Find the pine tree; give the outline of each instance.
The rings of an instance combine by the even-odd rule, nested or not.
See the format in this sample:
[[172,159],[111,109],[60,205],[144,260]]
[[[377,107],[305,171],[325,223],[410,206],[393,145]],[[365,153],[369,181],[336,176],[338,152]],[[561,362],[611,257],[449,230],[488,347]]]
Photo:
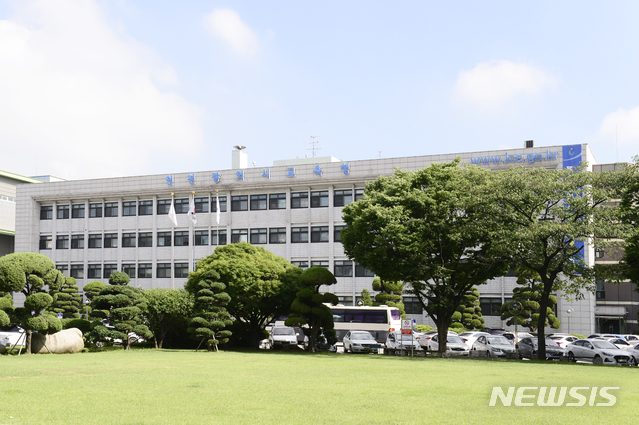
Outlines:
[[373,281],[372,286],[373,290],[380,292],[375,295],[375,301],[372,305],[386,305],[390,307],[397,307],[399,310],[402,318],[406,318],[405,308],[402,299],[403,290],[404,286],[403,282],[397,281],[389,281],[383,280],[377,277]]
[[480,304],[480,294],[477,288],[473,287],[469,293],[462,297],[462,302],[457,309],[457,312],[453,314],[451,328],[463,328],[467,330],[479,329],[483,329],[485,321],[482,316]]
[[[530,329],[531,332],[536,332],[539,328],[539,317],[540,301],[542,296],[543,284],[538,274],[528,271],[521,271],[518,276],[517,283],[520,286],[513,289],[513,302],[504,303],[501,308],[501,320],[506,320],[507,326],[514,326],[516,317],[518,326]],[[550,295],[548,299],[545,327],[549,326],[554,329],[560,328],[560,322],[553,311],[557,303],[557,299],[554,295]],[[514,312],[520,310],[515,317]],[[520,307],[515,306],[516,301]]]
[[63,313],[63,318],[80,318],[79,309],[82,297],[79,292],[76,279],[72,277],[66,277],[65,282],[59,290],[51,290],[50,294],[53,298],[53,303],[50,307],[49,310],[55,313]]

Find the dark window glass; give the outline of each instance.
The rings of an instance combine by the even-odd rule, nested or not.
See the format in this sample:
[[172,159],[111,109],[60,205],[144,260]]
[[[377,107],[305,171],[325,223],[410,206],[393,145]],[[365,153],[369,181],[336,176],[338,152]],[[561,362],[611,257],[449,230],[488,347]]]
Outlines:
[[312,260],[311,263],[311,267],[319,267],[328,268],[329,266],[329,262],[326,260]]
[[40,236],[39,249],[41,250],[48,249],[52,249],[52,236],[50,235],[42,235]]
[[174,240],[175,246],[188,246],[189,244],[189,232],[187,231],[176,231],[174,234]]
[[322,242],[320,243],[328,242],[329,240],[329,230],[328,226],[314,226],[316,227],[311,227],[311,242],[313,243]]
[[123,233],[122,236],[122,247],[136,247],[136,233]]
[[501,316],[501,308],[502,302],[501,298],[480,298],[480,303],[481,311],[483,316]]
[[209,245],[209,231],[207,230],[201,230],[199,231],[195,231],[195,245]]
[[41,206],[40,213],[40,219],[43,220],[50,220],[52,219],[53,211],[53,206],[48,205],[50,206]]
[[308,265],[308,261],[291,261],[291,264],[299,267],[303,269],[305,269],[309,267]]
[[251,229],[250,232],[250,243],[253,244],[266,244],[267,242],[267,230],[266,228],[262,228],[260,229]]
[[[225,196],[219,196],[219,200],[220,212],[227,212],[227,197]],[[211,198],[211,212],[217,212],[217,210],[216,197],[212,197],[214,198]]]
[[274,244],[282,244],[286,243],[286,228],[270,228],[269,231],[269,243]]
[[138,264],[138,278],[152,278],[152,264],[150,263],[142,263]]
[[341,235],[341,231],[347,228],[347,226],[345,225],[337,225],[335,226],[334,227],[334,242],[342,242]]
[[286,195],[285,193],[281,193],[279,194],[270,194],[269,197],[269,209],[273,210],[274,209],[286,209]]
[[69,236],[67,235],[57,235],[56,240],[56,249],[68,249],[69,247]]
[[84,218],[85,216],[85,205],[83,204],[75,204],[73,205],[72,206],[72,218]]
[[335,190],[334,193],[334,206],[336,207],[348,205],[352,202],[352,190],[348,189],[350,190]]
[[116,202],[108,202],[104,204],[105,209],[104,213],[105,217],[118,217],[119,213],[118,212],[118,203]]
[[69,269],[69,266],[66,264],[57,264],[56,267],[56,269],[60,271],[66,276]]
[[364,189],[355,189],[355,195],[354,200],[357,201],[363,198],[364,193]]
[[144,200],[139,202],[138,211],[138,215],[142,216],[143,215],[153,215],[153,201],[151,200]]
[[218,231],[213,229],[212,234],[212,245],[226,245],[227,243],[227,231],[225,230],[219,230],[219,244],[218,241]]
[[71,249],[84,249],[84,235],[72,235],[71,240]]
[[403,297],[403,301],[406,314],[422,314],[423,310],[422,306],[417,297]]
[[315,192],[311,192],[311,206],[312,208],[323,207],[328,207],[329,203],[329,200],[328,191],[317,191]]
[[291,230],[291,243],[308,243],[308,227],[292,227]]
[[248,209],[248,197],[247,195],[244,195],[240,196],[232,196],[231,199],[231,211],[247,211]]
[[358,277],[374,277],[374,273],[356,263],[355,266],[355,276]]
[[353,268],[352,261],[348,260],[336,260],[334,263],[334,276],[339,277],[352,277],[353,273]]
[[89,213],[90,218],[100,218],[102,217],[102,213],[103,207],[102,203],[94,203],[90,204],[90,215]]
[[103,275],[105,279],[109,279],[113,273],[117,271],[117,264],[104,264],[103,273]]
[[123,202],[123,216],[135,216],[137,208],[136,201],[125,201],[127,202]]
[[88,278],[91,279],[101,279],[102,277],[102,268],[101,264],[89,264],[88,267]]
[[69,217],[69,205],[57,205],[57,219],[68,219]]
[[104,248],[117,248],[118,246],[118,234],[116,233],[108,233],[104,235],[104,245],[103,243]]
[[266,210],[267,208],[267,196],[268,195],[265,194],[261,195],[251,195],[250,198],[250,209],[253,210]]
[[131,279],[135,279],[136,277],[136,265],[134,264],[122,264],[122,272],[126,273],[129,277]]
[[156,274],[157,278],[171,278],[171,264],[169,263],[158,263],[157,265],[157,269]]
[[171,204],[171,200],[169,199],[163,199],[157,201],[157,215],[165,215],[169,213],[170,208]]
[[596,299],[600,299],[603,300],[606,298],[605,291],[605,283],[602,281],[597,281],[596,284]]
[[172,236],[171,232],[158,232],[157,237],[157,245],[158,247],[167,246],[171,246],[171,240]]
[[194,199],[195,209],[196,213],[208,213],[209,211],[209,198],[207,197],[205,198],[196,198]]
[[174,208],[175,208],[176,214],[184,214],[188,213],[189,203],[189,199],[187,198],[183,198],[181,199],[175,199],[175,203]]
[[248,229],[232,229],[231,236],[231,243],[248,242]]
[[90,248],[102,248],[102,234],[91,234],[89,235],[88,246]]
[[295,193],[291,193],[291,208],[308,208],[309,204],[308,203],[308,192],[297,192]]
[[72,277],[78,279],[84,279],[84,265],[82,264],[72,264],[71,267],[70,273],[70,277]]
[[178,278],[187,278],[189,273],[188,268],[188,263],[175,263],[174,267],[175,277]]
[[146,232],[142,233],[138,233],[138,247],[152,247],[153,245],[153,237],[151,232]]

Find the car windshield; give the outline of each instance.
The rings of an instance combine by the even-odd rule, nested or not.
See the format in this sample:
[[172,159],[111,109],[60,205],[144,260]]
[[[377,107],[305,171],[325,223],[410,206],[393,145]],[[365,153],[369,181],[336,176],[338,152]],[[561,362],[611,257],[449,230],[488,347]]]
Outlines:
[[295,332],[293,328],[287,327],[278,327],[273,329],[273,334],[276,335],[295,335]]
[[607,341],[603,340],[591,340],[591,342],[596,348],[601,349],[616,349],[618,348],[611,343]]
[[460,337],[456,336],[448,336],[447,338],[447,342],[450,343],[457,343],[462,344],[463,342]]
[[372,340],[374,339],[372,335],[370,333],[366,332],[355,332],[353,333],[352,334],[351,339],[356,340]]
[[490,336],[492,337],[487,337],[487,340],[489,344],[498,345],[511,345],[509,341],[505,337],[501,336]]
[[411,341],[413,338],[413,336],[409,334],[402,334],[402,336],[401,336],[403,341]]

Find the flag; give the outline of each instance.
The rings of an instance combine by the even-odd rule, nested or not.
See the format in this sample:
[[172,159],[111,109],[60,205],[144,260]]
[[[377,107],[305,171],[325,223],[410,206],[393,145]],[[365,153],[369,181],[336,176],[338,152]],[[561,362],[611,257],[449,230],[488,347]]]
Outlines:
[[192,196],[190,201],[188,215],[194,226],[197,222],[196,212],[195,210],[194,197]]
[[175,210],[174,205],[173,198],[172,200],[168,216],[169,216],[169,219],[173,222],[174,226],[177,226],[177,219]]
[[220,220],[220,208],[219,199],[219,195],[217,195],[216,198],[216,224],[220,225],[219,224]]

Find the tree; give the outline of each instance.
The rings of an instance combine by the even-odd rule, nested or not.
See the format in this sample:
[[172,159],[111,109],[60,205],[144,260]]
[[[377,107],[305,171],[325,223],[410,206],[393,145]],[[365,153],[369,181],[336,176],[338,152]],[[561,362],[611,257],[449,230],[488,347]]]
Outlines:
[[477,288],[473,287],[462,299],[461,304],[457,307],[457,311],[453,314],[451,328],[470,330],[477,329],[483,329],[485,321],[483,320],[480,304],[480,294]]
[[324,303],[338,304],[338,297],[331,293],[320,293],[319,288],[337,283],[335,276],[328,269],[320,267],[312,267],[303,271],[298,278],[301,289],[297,292],[296,297],[291,306],[292,311],[285,323],[288,326],[296,326],[302,328],[309,339],[309,352],[315,353],[318,340],[322,335],[330,345],[336,342],[336,335],[331,310]]
[[[543,285],[538,275],[523,270],[518,277],[517,282],[520,286],[513,289],[513,297],[514,301],[505,303],[501,306],[501,320],[506,320],[506,324],[510,326],[514,325],[516,319],[517,325],[528,329],[535,334],[539,327],[539,310],[540,306],[539,301],[541,298],[543,290]],[[557,330],[560,326],[560,323],[554,312],[554,308],[557,303],[557,299],[554,295],[550,295],[548,299],[548,306],[546,312],[546,320],[544,327],[550,327]],[[518,302],[518,306],[514,305]]]
[[[20,292],[26,297],[23,308],[6,307],[7,301],[1,302],[5,306],[4,311],[9,320],[9,325],[19,325],[27,332],[26,345],[26,353],[31,353],[31,336],[33,331],[44,333],[53,333],[61,330],[61,324],[58,318],[46,310],[51,304],[53,300],[46,290],[59,290],[65,280],[61,272],[56,269],[54,264],[50,259],[43,255],[35,253],[14,253],[0,257],[0,292]],[[6,323],[6,316],[1,314],[0,320]]]
[[370,292],[368,290],[364,288],[361,293],[360,300],[362,306],[373,306],[373,300],[372,300]]
[[79,292],[76,279],[72,277],[66,277],[65,282],[59,290],[53,290],[49,292],[53,299],[53,303],[49,308],[49,310],[55,313],[63,313],[63,318],[78,318],[80,317],[79,313],[80,305],[82,298]]
[[[538,323],[546,323],[551,302],[551,293],[562,291],[565,296],[581,299],[585,291],[595,292],[595,269],[584,260],[584,244],[591,239],[596,250],[611,244],[611,238],[624,238],[629,228],[619,222],[619,210],[611,201],[619,197],[623,187],[624,173],[614,172],[591,173],[583,172],[583,168],[556,170],[537,168],[533,169],[518,167],[495,173],[494,185],[490,191],[496,198],[500,223],[498,238],[502,252],[509,254],[516,267],[539,277],[540,283],[539,314]],[[545,344],[539,344],[538,359],[546,359]],[[545,339],[545,327],[538,326],[538,337],[541,342]]]
[[386,305],[390,307],[397,307],[399,310],[402,318],[406,318],[406,315],[403,302],[402,301],[402,297],[404,286],[403,282],[399,281],[385,281],[378,277],[376,277],[372,283],[372,289],[379,292],[375,296],[375,301],[372,305]]
[[621,198],[620,209],[624,223],[631,225],[635,230],[626,240],[623,245],[624,253],[620,266],[622,277],[636,283],[639,283],[639,156],[635,156],[634,163],[625,170],[629,177]]
[[[343,208],[343,218],[348,226],[341,234],[346,254],[384,280],[405,282],[437,326],[440,341],[446,341],[446,333],[452,322],[453,315],[465,296],[472,288],[506,272],[508,263],[504,257],[493,252],[493,244],[490,236],[494,230],[493,209],[489,196],[480,196],[479,189],[489,183],[491,172],[474,167],[461,168],[459,158],[453,162],[445,164],[436,163],[416,172],[397,170],[393,176],[383,176],[367,184],[363,199]],[[439,344],[440,356],[446,351],[446,344]]]
[[156,349],[162,349],[164,339],[169,331],[173,328],[177,327],[181,322],[188,321],[191,316],[193,305],[193,296],[183,289],[175,289],[156,288],[142,291],[147,303],[147,310],[144,315],[151,331],[153,335]]
[[[226,285],[219,281],[220,275],[213,269],[198,271],[190,273],[185,289],[194,296],[193,317],[189,323],[188,332],[193,339],[201,341],[199,346],[205,342],[208,351],[217,350],[217,346],[228,342],[231,332],[223,329],[233,323],[230,315],[225,308],[231,300],[230,296],[225,292]],[[201,259],[198,263],[198,269],[200,264]]]
[[298,278],[302,271],[299,267],[292,265],[285,259],[277,256],[261,247],[254,246],[247,243],[238,243],[219,247],[209,256],[198,261],[196,270],[193,274],[195,279],[213,269],[219,277],[215,279],[225,285],[225,291],[230,297],[230,302],[225,307],[234,319],[241,334],[234,334],[233,342],[242,337],[246,346],[258,348],[265,327],[280,316],[287,315],[298,288]]

